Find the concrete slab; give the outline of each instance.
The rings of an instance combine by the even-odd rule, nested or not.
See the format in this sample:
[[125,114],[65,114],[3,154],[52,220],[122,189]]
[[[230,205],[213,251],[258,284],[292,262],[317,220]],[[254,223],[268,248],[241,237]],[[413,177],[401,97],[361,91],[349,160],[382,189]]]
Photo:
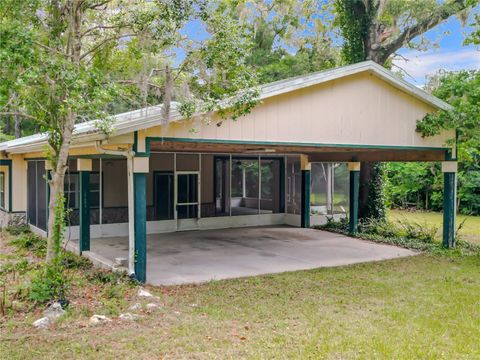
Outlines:
[[[154,285],[171,285],[203,282],[213,280],[233,278],[316,268],[338,266],[371,261],[376,261],[414,255],[417,253],[407,249],[365,241],[337,234],[311,229],[304,229],[285,226],[276,226],[272,227],[257,227],[199,231],[191,231],[149,235],[147,242],[147,283]],[[128,239],[125,237],[92,239],[91,251],[112,261],[118,257],[126,257],[128,252]]]

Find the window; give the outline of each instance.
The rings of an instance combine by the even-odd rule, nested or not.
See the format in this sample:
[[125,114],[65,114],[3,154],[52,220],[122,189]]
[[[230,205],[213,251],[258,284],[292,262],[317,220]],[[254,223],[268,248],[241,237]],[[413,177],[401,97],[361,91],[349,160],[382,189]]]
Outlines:
[[5,174],[4,172],[0,172],[0,208],[5,209]]
[[66,207],[71,209],[75,209],[79,207],[79,178],[78,174],[74,174],[70,173],[65,176],[64,185],[64,194],[66,201]]
[[[80,205],[80,181],[78,173],[70,173],[66,174],[64,184],[64,193],[66,201],[66,207],[72,209],[78,209]],[[98,208],[100,201],[100,173],[90,173],[90,208]]]
[[[263,157],[247,158],[233,157],[231,168],[231,197],[230,202],[232,215],[246,215],[276,213],[283,211],[283,178],[284,174],[283,170],[283,158],[261,158]],[[221,173],[217,167],[217,186],[220,181],[227,187],[230,185],[220,177]]]
[[349,173],[347,164],[343,163],[313,163],[311,173],[311,214],[322,215],[343,214],[348,212],[349,200]]

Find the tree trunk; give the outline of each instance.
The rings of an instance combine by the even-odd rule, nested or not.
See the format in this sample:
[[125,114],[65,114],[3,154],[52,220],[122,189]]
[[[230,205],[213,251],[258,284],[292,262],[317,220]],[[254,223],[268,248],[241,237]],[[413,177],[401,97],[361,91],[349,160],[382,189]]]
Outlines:
[[50,181],[49,180],[50,194],[48,212],[49,215],[48,220],[48,231],[47,248],[46,261],[49,262],[56,258],[58,249],[57,247],[59,239],[57,239],[56,235],[59,229],[55,229],[56,221],[55,217],[57,202],[63,194],[64,190],[64,174],[56,173],[52,169],[52,177]]
[[59,247],[63,238],[62,227],[63,229],[64,220],[63,216],[57,219],[58,215],[56,209],[58,202],[63,199],[64,189],[64,178],[67,167],[68,155],[75,122],[75,118],[74,114],[70,113],[65,120],[65,126],[62,135],[63,141],[56,158],[56,163],[51,171],[51,180],[49,181],[50,193],[48,212],[48,224],[47,253],[46,258],[47,262],[51,262],[58,254]]
[[11,116],[9,115],[8,114],[5,118],[5,126],[4,130],[5,134],[11,135]]
[[15,138],[17,139],[21,137],[22,136],[21,129],[21,119],[19,115],[15,115]]
[[368,219],[385,220],[386,213],[383,186],[383,164],[379,163],[361,162],[360,178],[359,201],[359,219]]
[[[76,114],[69,108],[65,117],[60,122],[61,126],[60,133],[54,135],[60,135],[61,139],[61,143],[59,147],[55,143],[53,162],[53,168],[51,172],[51,179],[49,183],[50,189],[50,195],[48,213],[48,225],[47,252],[46,259],[48,263],[57,258],[63,238],[63,230],[65,221],[63,209],[64,203],[64,180],[72,136],[76,120]],[[69,59],[74,67],[78,70],[80,66],[82,45],[81,40],[81,26],[83,18],[83,10],[82,5],[83,1],[77,0],[67,2],[65,9],[60,10],[56,4],[57,9],[56,16],[60,16],[61,12],[65,10],[68,14],[67,20],[69,41],[65,53],[69,55]],[[63,23],[64,19],[56,19],[59,23]],[[64,93],[64,100],[68,98],[68,94]],[[60,206],[61,212],[59,213],[57,206]]]

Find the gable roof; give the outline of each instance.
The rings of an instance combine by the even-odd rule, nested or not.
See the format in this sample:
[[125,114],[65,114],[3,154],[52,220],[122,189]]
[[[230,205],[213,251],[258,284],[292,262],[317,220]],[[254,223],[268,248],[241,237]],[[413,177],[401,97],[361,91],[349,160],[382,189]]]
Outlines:
[[305,75],[278,81],[264,85],[261,90],[260,98],[264,99],[286,93],[338,79],[364,72],[368,72],[385,81],[396,88],[436,108],[444,110],[451,110],[452,106],[412,84],[404,80],[382,66],[370,60],[354,64],[330,69]]
[[[339,79],[352,75],[365,72],[369,73],[388,83],[394,87],[438,109],[445,110],[452,110],[451,106],[445,102],[400,78],[390,71],[372,61],[365,61],[356,64],[330,69],[305,75],[278,81],[261,86],[259,99],[262,100],[301,89]],[[163,115],[163,105],[158,105],[119,114],[113,116],[115,135],[121,135],[135,131],[160,125]],[[31,151],[38,151],[39,146],[46,144],[48,134],[36,134],[5,142],[0,144],[0,151],[21,153]],[[73,144],[104,139],[106,136],[96,127],[97,119],[83,123],[75,124]],[[184,119],[178,110],[178,103],[172,102],[168,122],[177,121]]]

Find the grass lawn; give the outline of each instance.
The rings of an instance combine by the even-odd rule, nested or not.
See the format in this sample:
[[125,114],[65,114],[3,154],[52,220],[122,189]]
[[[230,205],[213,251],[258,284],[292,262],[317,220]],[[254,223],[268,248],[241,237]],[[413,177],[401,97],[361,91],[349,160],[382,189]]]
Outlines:
[[[133,358],[140,359],[185,358],[211,359],[216,358],[306,358],[351,359],[390,358],[399,359],[480,358],[480,255],[460,256],[458,251],[438,254],[422,254],[414,257],[342,267],[322,269],[207,283],[203,285],[148,288],[153,293],[159,296],[160,307],[153,312],[137,311],[143,317],[133,322],[122,321],[116,316],[138,300],[134,288],[114,292],[115,285],[105,285],[92,294],[92,285],[79,271],[74,286],[79,292],[66,317],[46,331],[31,328],[32,321],[40,317],[41,309],[23,314],[2,318],[0,324],[0,359],[80,358],[105,359]],[[92,313],[105,314],[112,318],[112,322],[95,327],[85,325]],[[83,299],[92,299],[93,307],[81,304]]]
[[[425,223],[431,226],[435,226],[439,228],[439,237],[441,237],[443,220],[443,216],[442,213],[434,212],[426,212],[416,211],[416,212],[400,210],[390,210],[388,216],[390,220],[405,220],[422,224]],[[480,216],[473,216],[457,215],[457,226],[464,222],[459,234],[465,240],[478,244],[480,244]]]

